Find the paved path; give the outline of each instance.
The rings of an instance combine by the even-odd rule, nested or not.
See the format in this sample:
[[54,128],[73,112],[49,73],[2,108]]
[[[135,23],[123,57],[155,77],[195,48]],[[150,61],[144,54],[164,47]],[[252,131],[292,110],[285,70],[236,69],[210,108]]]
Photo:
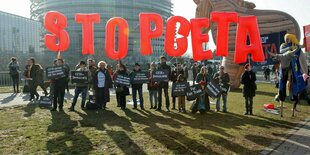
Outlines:
[[281,142],[275,142],[273,143],[260,154],[267,155],[310,155],[310,118],[308,119],[301,123],[296,127],[288,132],[286,136],[284,138],[283,137]]

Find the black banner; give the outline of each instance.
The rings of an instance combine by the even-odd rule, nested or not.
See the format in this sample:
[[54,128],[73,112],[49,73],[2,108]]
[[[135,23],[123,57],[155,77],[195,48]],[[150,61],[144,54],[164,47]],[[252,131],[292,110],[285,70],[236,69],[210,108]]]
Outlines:
[[71,71],[71,82],[74,83],[83,83],[87,84],[88,82],[88,71]]
[[174,83],[172,87],[172,96],[176,97],[181,96],[186,96],[186,92],[187,92],[189,87],[189,83],[187,82],[182,82],[178,83]]
[[229,84],[220,84],[221,93],[227,94],[229,90],[230,86]]
[[218,97],[221,92],[221,90],[220,86],[213,81],[209,81],[211,82],[208,82],[206,89],[207,94],[212,98],[213,98],[213,99]]
[[47,67],[46,70],[46,75],[47,79],[56,79],[60,78],[65,77],[65,75],[63,66],[55,66],[51,67]]
[[168,82],[169,80],[169,70],[167,69],[163,69],[165,70],[156,70],[152,72],[152,81],[156,82],[160,82],[163,81]]
[[190,101],[194,100],[204,93],[200,85],[192,85],[194,86],[190,86],[186,94],[188,102],[189,101]]
[[115,83],[122,86],[125,86],[129,87],[130,85],[130,77],[129,76],[119,75],[119,74],[116,76]]
[[49,97],[43,96],[41,96],[39,102],[39,106],[42,107],[51,107],[52,105],[52,101]]
[[135,72],[133,73],[132,82],[134,84],[139,84],[148,83],[149,81],[149,72],[143,71],[141,72]]

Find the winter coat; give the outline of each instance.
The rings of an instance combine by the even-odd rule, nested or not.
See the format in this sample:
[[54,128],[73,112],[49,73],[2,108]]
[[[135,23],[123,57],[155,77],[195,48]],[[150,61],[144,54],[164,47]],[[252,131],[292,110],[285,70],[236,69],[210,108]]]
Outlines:
[[112,88],[112,80],[110,75],[107,69],[103,70],[99,69],[94,73],[93,79],[92,77],[93,81],[93,87],[95,91],[95,92],[99,89],[98,84],[98,73],[101,72],[105,75],[105,82],[104,93],[100,95],[106,96],[105,97],[105,101],[103,102],[110,102],[110,94],[109,89]]
[[251,71],[246,71],[242,74],[241,79],[241,84],[243,84],[244,85],[243,90],[243,96],[246,97],[253,97],[255,96],[255,92],[257,88],[255,81],[256,81],[256,77],[255,72]]
[[[165,63],[161,64],[159,64],[158,67],[158,69],[165,69],[169,70],[169,73],[168,78],[171,79],[171,67]],[[168,83],[170,82],[161,81],[160,83],[159,81],[159,87],[162,88],[168,88],[169,87]]]

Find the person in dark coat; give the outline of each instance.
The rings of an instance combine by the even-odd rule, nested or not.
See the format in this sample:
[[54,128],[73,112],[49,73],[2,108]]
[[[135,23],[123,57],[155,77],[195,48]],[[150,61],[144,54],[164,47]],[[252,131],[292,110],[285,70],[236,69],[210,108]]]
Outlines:
[[[200,114],[204,114],[207,110],[208,112],[210,108],[209,99],[207,93],[203,93],[203,94],[199,96],[193,104],[194,104],[191,108],[191,113],[195,114],[198,110],[200,113]],[[206,85],[207,83],[205,81],[201,80],[198,84],[200,85],[202,90],[205,91]]]
[[[162,92],[164,89],[164,93],[166,101],[166,109],[169,113],[170,110],[169,109],[170,104],[168,92],[169,85],[169,81],[161,81],[160,83],[159,81],[158,98],[158,108],[155,110],[160,111],[161,111],[162,103]],[[158,69],[168,70],[168,77],[170,80],[171,68],[168,64],[167,66],[166,61],[167,61],[166,57],[162,56],[160,59],[161,63],[158,65]]]
[[197,73],[197,66],[195,62],[191,68],[193,76],[193,86],[195,84]]
[[[129,88],[127,86],[123,86],[119,84],[116,84],[116,94],[118,98],[119,103],[122,110],[125,110],[126,108],[126,96],[130,95],[129,94]],[[128,76],[127,69],[127,67],[120,62],[119,64],[119,68],[117,72],[115,74],[115,78],[118,75]]]
[[36,100],[38,100],[39,96],[39,94],[38,94],[36,89],[37,83],[37,81],[38,71],[40,67],[35,63],[35,59],[33,58],[31,58],[27,60],[28,65],[27,76],[26,80],[28,80],[29,84],[30,94],[30,98],[29,100],[31,101],[35,99],[34,96],[36,96]]
[[14,94],[15,93],[19,93],[19,64],[16,57],[12,57],[11,60],[12,61],[8,64],[9,72],[9,73],[12,79],[13,83]]
[[107,69],[106,68],[106,62],[102,61],[101,60],[98,64],[98,69],[95,73],[93,78],[93,82],[95,90],[95,95],[96,99],[95,100],[97,105],[101,108],[106,109],[106,103],[109,102],[110,102],[110,94],[109,89],[112,88],[112,80],[110,75]]
[[[144,110],[144,106],[143,101],[144,103],[143,96],[143,92],[142,88],[143,84],[132,84],[132,94],[134,106],[133,109],[137,109],[137,92],[138,90],[140,104],[140,108],[143,110]],[[133,78],[134,74],[141,72],[140,65],[141,64],[135,63],[135,66],[133,72],[130,73],[130,77]]]
[[153,81],[152,78],[152,74],[154,70],[155,72],[156,66],[155,62],[154,61],[151,65],[150,72],[149,82],[147,86],[149,87],[147,87],[149,91],[150,104],[151,106],[150,110],[151,109],[156,109],[157,107],[157,102],[158,94],[157,96],[158,90],[158,83]]
[[[215,73],[213,78],[215,82],[221,86],[222,87],[227,89],[228,91],[229,87],[230,78],[228,73],[224,72],[224,66],[220,66],[220,68],[219,72]],[[217,97],[216,104],[216,112],[220,111],[220,100],[222,96],[223,104],[223,112],[227,112],[227,93],[229,92],[221,92],[219,96]]]
[[[173,84],[177,82],[177,79],[180,74],[182,74],[184,77],[184,71],[182,67],[181,63],[177,63],[177,64],[174,70],[172,71],[171,76],[171,80],[173,83]],[[176,97],[174,96],[172,96],[172,105],[173,103],[172,109],[176,109],[175,107],[176,101]]]
[[[210,82],[211,77],[208,73],[208,71],[206,67],[204,66],[202,67],[201,68],[200,73],[197,75],[196,79],[196,83],[203,85],[202,81],[206,83],[207,86],[208,82]],[[209,111],[210,109],[210,104],[209,97],[207,93],[205,93],[204,96],[204,98],[206,102],[205,101],[206,105],[206,111]]]
[[255,72],[254,72],[251,70],[252,68],[250,64],[246,64],[244,68],[245,68],[245,72],[242,74],[241,79],[241,84],[243,84],[244,85],[243,90],[243,95],[245,99],[245,106],[246,110],[245,115],[249,115],[247,114],[253,115],[253,97],[255,96],[255,92],[257,88],[255,81],[256,81],[256,77]]
[[[52,107],[51,111],[56,111],[58,105],[58,107],[59,111],[63,111],[63,105],[65,93],[66,77],[59,77],[61,78],[54,79],[54,89],[53,96],[54,94],[53,103],[53,109]],[[58,58],[56,63],[58,67],[59,66],[64,66],[64,64],[63,59]],[[63,67],[64,74],[68,74],[67,72],[69,71],[64,68]]]
[[35,88],[37,88],[39,85],[43,91],[46,97],[48,94],[48,93],[44,84],[44,71],[43,67],[39,64],[37,64],[39,68],[38,68],[36,80],[36,84]]

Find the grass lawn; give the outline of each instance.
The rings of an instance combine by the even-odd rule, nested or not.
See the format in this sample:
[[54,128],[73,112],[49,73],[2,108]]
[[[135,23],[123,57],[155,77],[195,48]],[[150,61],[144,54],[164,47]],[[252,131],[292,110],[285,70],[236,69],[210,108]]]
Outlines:
[[[109,109],[105,111],[83,111],[78,108],[76,112],[68,112],[69,103],[65,104],[65,112],[50,112],[49,110],[40,108],[36,105],[30,105],[11,108],[0,108],[0,154],[46,154],[50,153],[55,154],[235,154],[257,154],[272,142],[278,140],[285,135],[286,131],[297,125],[297,123],[309,116],[310,111],[310,107],[303,102],[297,107],[302,112],[298,112],[296,117],[291,117],[291,111],[292,105],[289,103],[285,103],[286,106],[283,119],[278,115],[269,114],[263,111],[263,104],[268,103],[275,103],[273,101],[276,90],[273,85],[267,84],[258,84],[258,88],[257,95],[254,99],[254,112],[255,116],[247,116],[243,115],[244,105],[244,99],[241,93],[241,89],[229,93],[228,100],[228,109],[229,113],[221,113],[209,112],[203,115],[199,114],[183,114],[176,111],[169,112],[149,110],[148,94],[144,93],[146,111],[136,110],[132,110],[132,106],[128,104],[128,110],[123,111],[116,107],[115,96],[111,96],[111,101],[108,105]],[[187,102],[187,108],[189,109],[191,103]],[[210,106],[214,112],[215,105]]]

